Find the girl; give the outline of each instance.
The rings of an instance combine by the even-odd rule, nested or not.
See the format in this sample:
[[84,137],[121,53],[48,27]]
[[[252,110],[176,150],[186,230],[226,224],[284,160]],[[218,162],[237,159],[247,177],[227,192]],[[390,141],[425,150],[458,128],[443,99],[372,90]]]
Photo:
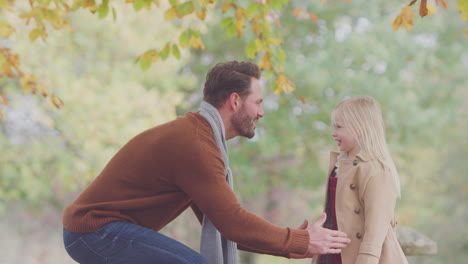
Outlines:
[[396,237],[394,211],[396,200],[400,195],[400,183],[396,168],[390,154],[385,140],[384,125],[379,104],[376,100],[368,96],[360,96],[346,99],[338,104],[332,114],[333,131],[332,136],[336,140],[340,153],[335,152],[331,153],[325,209],[328,218],[323,227],[345,232],[351,240],[350,244],[342,250],[341,254],[331,255],[321,255],[314,259],[313,264],[404,264],[408,263]]

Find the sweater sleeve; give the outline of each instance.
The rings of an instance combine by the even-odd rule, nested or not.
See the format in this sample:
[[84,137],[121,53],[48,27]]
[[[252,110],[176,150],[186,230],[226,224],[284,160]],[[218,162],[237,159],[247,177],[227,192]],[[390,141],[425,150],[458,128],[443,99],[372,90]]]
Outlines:
[[364,203],[365,221],[365,230],[362,243],[361,243],[356,264],[378,264],[380,257],[383,244],[393,217],[396,200],[396,188],[391,173],[381,168],[372,168],[369,173],[362,195]]
[[308,246],[309,236],[307,230],[299,230],[278,227],[242,208],[233,191],[228,184],[224,172],[224,166],[219,149],[210,135],[198,142],[186,142],[184,150],[180,156],[180,166],[176,166],[174,173],[177,185],[189,198],[212,222],[221,233],[228,239],[251,249],[273,254],[284,255],[289,253],[304,254]]

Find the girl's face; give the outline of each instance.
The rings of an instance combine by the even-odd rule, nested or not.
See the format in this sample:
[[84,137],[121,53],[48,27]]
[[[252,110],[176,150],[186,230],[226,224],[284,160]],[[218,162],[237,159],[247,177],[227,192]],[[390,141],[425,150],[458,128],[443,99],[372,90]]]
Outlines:
[[332,136],[336,141],[340,151],[344,152],[348,152],[351,157],[355,155],[356,155],[359,150],[359,148],[357,142],[352,134],[344,125],[340,117],[335,117],[333,124]]

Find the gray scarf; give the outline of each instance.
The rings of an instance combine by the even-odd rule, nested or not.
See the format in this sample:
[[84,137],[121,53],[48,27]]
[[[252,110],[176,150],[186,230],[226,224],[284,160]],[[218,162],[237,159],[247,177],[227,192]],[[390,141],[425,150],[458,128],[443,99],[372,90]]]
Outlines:
[[[204,214],[203,216],[200,249],[201,254],[208,262],[208,264],[237,264],[237,244],[224,238],[209,219]],[[225,130],[223,121],[217,109],[207,102],[202,102],[199,112],[209,123],[212,128],[216,143],[220,150],[224,162],[226,179],[231,188],[233,188],[233,184],[232,173],[229,167],[229,161],[225,136]]]

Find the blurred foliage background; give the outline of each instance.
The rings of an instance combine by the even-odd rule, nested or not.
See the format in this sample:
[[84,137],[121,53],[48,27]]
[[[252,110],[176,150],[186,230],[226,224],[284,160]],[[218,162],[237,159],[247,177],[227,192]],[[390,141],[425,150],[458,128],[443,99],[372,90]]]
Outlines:
[[[281,15],[283,46],[287,56],[284,66],[289,78],[295,83],[296,92],[277,95],[271,92],[269,81],[265,81],[265,117],[259,122],[256,137],[250,140],[234,139],[229,144],[236,191],[245,207],[278,225],[296,227],[306,218],[313,221],[319,217],[323,208],[326,173],[329,151],[336,149],[330,134],[330,112],[343,97],[355,95],[371,95],[381,102],[387,127],[387,137],[402,180],[402,197],[397,204],[398,223],[414,228],[437,242],[439,255],[410,257],[411,264],[467,263],[468,259],[468,231],[465,226],[468,215],[468,163],[464,160],[468,154],[468,41],[464,36],[466,24],[460,18],[455,6],[417,21],[410,32],[401,30],[394,32],[391,25],[402,7],[394,2],[382,0],[370,1],[354,0],[349,3],[339,1],[323,5],[318,1],[291,1]],[[116,5],[117,19],[107,18],[100,21],[95,15],[79,11],[69,16],[74,33],[52,32],[46,42],[31,43],[27,37],[13,36],[12,49],[22,54],[22,64],[66,103],[59,111],[49,102],[37,96],[21,93],[16,80],[0,78],[0,93],[8,95],[10,106],[1,106],[7,118],[0,123],[0,228],[3,238],[0,242],[0,264],[39,264],[72,263],[63,248],[61,237],[61,211],[100,171],[116,151],[132,137],[143,130],[170,120],[186,112],[198,109],[206,72],[217,62],[228,60],[248,60],[245,55],[246,40],[229,37],[219,26],[220,18],[213,13],[200,28],[206,49],[189,53],[182,49],[182,58],[157,62],[145,73],[133,61],[151,45],[163,44],[173,37],[174,25],[164,22],[163,13],[157,10],[133,12],[130,6]],[[162,231],[198,250],[199,224],[190,210]],[[262,255],[242,254],[242,263],[309,263],[309,260],[290,260]],[[317,22],[293,14],[300,6],[314,11],[318,18]]]

